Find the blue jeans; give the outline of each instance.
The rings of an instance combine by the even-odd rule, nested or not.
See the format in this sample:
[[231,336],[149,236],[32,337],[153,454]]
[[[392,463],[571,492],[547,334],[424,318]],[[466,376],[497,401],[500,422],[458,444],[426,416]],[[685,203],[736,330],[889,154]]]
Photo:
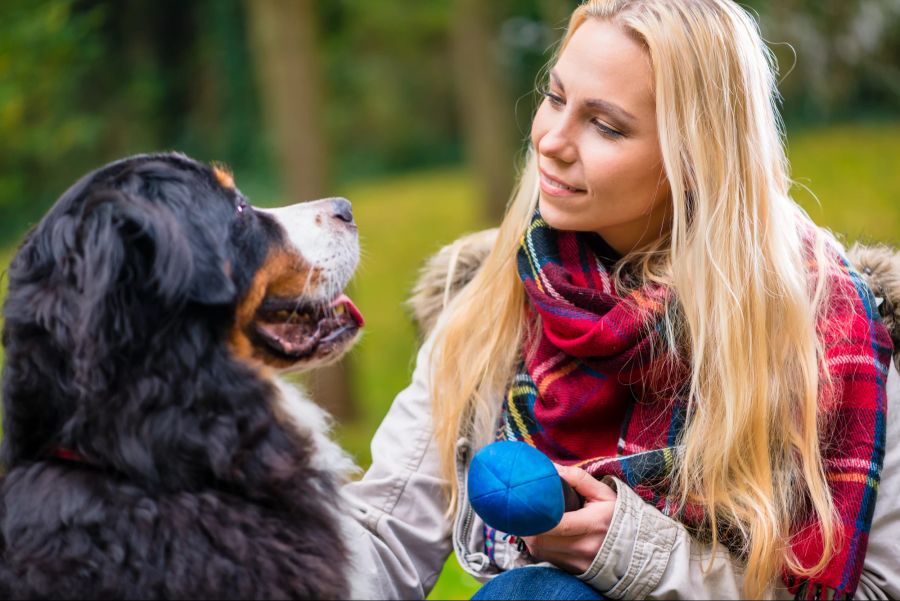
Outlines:
[[600,600],[605,599],[599,592],[574,576],[555,568],[543,567],[523,567],[501,573],[481,587],[471,599],[476,600],[583,600]]

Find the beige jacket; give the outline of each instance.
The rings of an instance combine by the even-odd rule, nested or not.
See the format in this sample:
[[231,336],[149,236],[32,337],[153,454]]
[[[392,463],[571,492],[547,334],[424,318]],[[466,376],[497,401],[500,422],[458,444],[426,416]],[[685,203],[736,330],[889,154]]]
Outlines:
[[[361,480],[346,485],[341,493],[352,517],[345,525],[355,557],[352,576],[355,598],[402,599],[424,598],[434,585],[451,551],[465,571],[484,582],[502,571],[530,564],[513,543],[495,542],[493,563],[485,553],[484,526],[467,501],[465,483],[469,460],[485,441],[457,441],[457,476],[462,498],[456,515],[448,516],[432,423],[428,363],[433,341],[430,337],[422,344],[410,385],[398,395],[372,440],[372,465]],[[741,598],[742,568],[721,545],[718,549],[692,539],[683,526],[646,503],[624,483],[610,477],[604,480],[618,491],[611,527],[589,570],[577,576],[609,598],[700,599]],[[888,381],[887,450],[862,579],[855,598],[862,599],[900,599],[900,376],[893,365]],[[448,295],[468,280],[493,238],[488,232],[450,247],[432,259],[417,290],[414,305],[419,322],[427,332]],[[900,256],[879,264],[880,254],[860,262],[858,252],[856,264],[876,278],[875,292],[896,299],[894,305],[900,313],[900,296]],[[793,597],[778,583],[771,593],[776,599]],[[897,315],[891,314],[885,319],[898,335]],[[715,550],[714,564],[706,567]]]

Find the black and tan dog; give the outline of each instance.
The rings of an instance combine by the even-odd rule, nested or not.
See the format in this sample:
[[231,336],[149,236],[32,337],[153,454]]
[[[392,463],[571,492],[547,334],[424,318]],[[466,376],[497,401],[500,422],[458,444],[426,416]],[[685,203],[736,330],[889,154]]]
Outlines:
[[348,201],[333,198],[269,211],[252,208],[224,169],[205,165],[178,154],[140,155],[105,166],[76,182],[27,236],[8,270],[9,288],[4,311],[3,435],[2,458],[5,473],[0,484],[0,598],[340,598],[346,595],[346,547],[340,534],[334,497],[339,474],[351,462],[325,434],[327,419],[311,402],[281,384],[275,374],[281,369],[314,367],[339,357],[357,338],[363,318],[342,291],[358,264],[358,237]]

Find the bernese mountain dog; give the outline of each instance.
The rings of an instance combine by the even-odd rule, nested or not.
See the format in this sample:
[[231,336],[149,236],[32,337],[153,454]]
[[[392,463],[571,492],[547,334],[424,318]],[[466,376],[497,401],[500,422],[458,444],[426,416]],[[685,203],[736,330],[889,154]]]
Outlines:
[[203,164],[178,153],[132,156],[89,173],[68,189],[22,243],[9,268],[4,329],[2,480],[0,484],[0,598],[113,599],[177,599],[344,598],[348,594],[347,542],[342,538],[336,488],[353,463],[327,435],[328,417],[303,395],[278,377],[281,371],[316,367],[340,357],[358,337],[364,319],[343,291],[358,264],[358,231],[347,199],[328,199],[271,210],[252,208],[225,167]]

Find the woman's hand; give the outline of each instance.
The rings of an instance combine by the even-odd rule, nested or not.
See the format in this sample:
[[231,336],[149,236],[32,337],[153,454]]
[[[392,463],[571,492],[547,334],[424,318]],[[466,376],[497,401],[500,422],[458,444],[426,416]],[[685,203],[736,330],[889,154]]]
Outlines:
[[531,556],[540,561],[547,561],[569,573],[580,574],[587,570],[596,556],[610,526],[616,501],[616,492],[578,467],[556,465],[562,479],[574,488],[586,501],[581,509],[565,513],[560,523],[550,531],[537,536],[523,538]]

